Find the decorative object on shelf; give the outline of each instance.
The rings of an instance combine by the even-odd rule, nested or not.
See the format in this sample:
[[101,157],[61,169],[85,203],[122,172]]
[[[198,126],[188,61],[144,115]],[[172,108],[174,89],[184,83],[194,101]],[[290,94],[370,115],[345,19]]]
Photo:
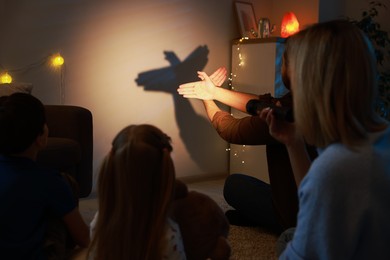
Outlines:
[[299,23],[297,19],[297,18],[293,12],[287,12],[283,17],[281,27],[281,37],[286,38],[289,36],[294,34],[299,31]]
[[252,4],[247,2],[236,1],[235,3],[235,7],[238,19],[240,32],[242,38],[257,38],[258,36],[258,31],[255,14],[254,9]]
[[378,101],[376,104],[376,111],[383,117],[390,121],[390,71],[389,67],[390,63],[390,39],[388,34],[389,33],[381,29],[381,25],[376,20],[379,14],[378,8],[383,8],[387,10],[387,8],[381,1],[373,1],[369,3],[368,10],[364,10],[360,20],[355,20],[348,18],[349,21],[355,24],[365,33],[372,43],[374,47],[377,61],[378,73],[378,92],[379,96]]
[[266,38],[270,37],[271,31],[270,24],[270,20],[267,18],[260,18],[258,22],[258,37],[261,38]]

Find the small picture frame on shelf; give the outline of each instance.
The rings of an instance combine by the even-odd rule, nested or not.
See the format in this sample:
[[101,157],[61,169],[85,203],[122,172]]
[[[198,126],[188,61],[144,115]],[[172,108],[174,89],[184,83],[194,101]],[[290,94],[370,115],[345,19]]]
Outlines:
[[251,38],[257,38],[257,33],[258,31],[257,26],[257,22],[254,10],[252,3],[245,2],[239,1],[235,1],[235,7],[237,15],[239,25],[240,33],[242,38],[246,37]]

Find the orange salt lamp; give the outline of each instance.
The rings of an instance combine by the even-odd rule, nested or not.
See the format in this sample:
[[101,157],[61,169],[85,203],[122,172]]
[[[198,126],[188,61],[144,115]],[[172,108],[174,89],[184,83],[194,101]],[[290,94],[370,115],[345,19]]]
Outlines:
[[281,37],[286,38],[295,33],[299,31],[299,23],[294,13],[292,12],[287,12],[283,17],[281,27]]

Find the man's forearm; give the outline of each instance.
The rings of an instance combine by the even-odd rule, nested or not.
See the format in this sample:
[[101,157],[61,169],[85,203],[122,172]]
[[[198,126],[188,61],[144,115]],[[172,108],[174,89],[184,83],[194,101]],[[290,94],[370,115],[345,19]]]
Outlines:
[[246,112],[246,105],[250,99],[258,99],[257,95],[240,92],[227,89],[219,87],[217,87],[215,92],[214,95],[214,100],[216,100],[224,104],[234,108],[243,112]]

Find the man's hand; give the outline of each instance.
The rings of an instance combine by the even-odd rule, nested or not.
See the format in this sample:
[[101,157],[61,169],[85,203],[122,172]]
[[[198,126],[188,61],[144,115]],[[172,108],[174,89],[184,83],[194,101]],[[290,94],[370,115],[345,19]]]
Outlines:
[[[221,85],[225,82],[227,75],[227,71],[225,67],[219,67],[214,73],[209,76],[211,80],[214,84],[214,85],[218,87],[223,86]],[[199,72],[198,71],[198,75],[203,81],[204,79],[199,74]]]

